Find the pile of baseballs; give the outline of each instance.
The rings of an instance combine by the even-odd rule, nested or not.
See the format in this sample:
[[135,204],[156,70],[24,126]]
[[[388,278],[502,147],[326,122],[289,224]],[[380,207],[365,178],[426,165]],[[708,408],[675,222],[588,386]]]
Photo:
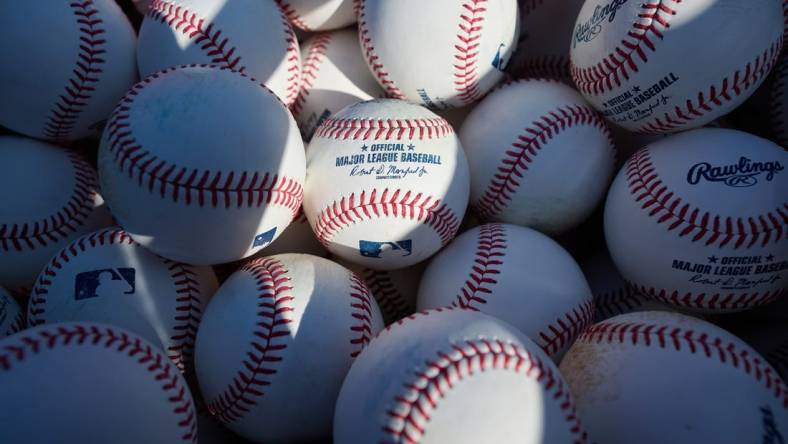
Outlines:
[[74,0],[0,2],[0,368],[0,443],[578,443],[787,443],[788,428],[788,57],[782,57],[788,4],[780,0]]

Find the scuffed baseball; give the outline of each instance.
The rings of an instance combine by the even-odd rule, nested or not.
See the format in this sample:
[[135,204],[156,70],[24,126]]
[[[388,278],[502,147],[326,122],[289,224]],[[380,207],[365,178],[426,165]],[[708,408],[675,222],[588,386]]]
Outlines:
[[114,106],[136,79],[134,54],[136,42],[135,32],[119,6],[112,0],[49,2],[3,2],[0,6],[0,28],[4,37],[0,40],[0,51],[6,60],[0,73],[0,125],[28,136],[60,142],[65,142],[100,133],[106,119]]
[[95,169],[75,153],[43,142],[16,136],[0,136],[0,232],[0,285],[13,292],[32,286],[39,272],[54,254],[77,237],[110,224],[112,219],[97,191],[98,187]]
[[475,107],[460,128],[460,140],[468,158],[471,178],[471,206],[482,219],[528,226],[549,234],[560,234],[577,226],[589,216],[603,199],[614,171],[616,154],[610,132],[600,115],[575,91],[566,85],[551,80],[520,80],[496,89]]
[[504,442],[585,443],[585,433],[576,414],[572,397],[555,365],[534,343],[513,327],[490,316],[467,310],[446,308],[421,312],[392,325],[375,338],[352,366],[337,400],[333,437],[336,444],[384,442],[417,442],[427,444],[470,442],[500,443]]
[[431,256],[454,237],[465,212],[468,200],[469,185],[467,160],[453,128],[444,120],[425,108],[399,100],[382,99],[358,103],[345,108],[321,124],[307,149],[307,174],[304,199],[304,211],[317,237],[330,252],[353,263],[380,270],[403,268],[417,263]]
[[256,442],[325,442],[330,435],[335,401],[343,380],[353,360],[382,327],[383,322],[377,305],[362,281],[349,270],[328,260],[308,255],[283,254],[249,261],[224,283],[207,307],[198,334],[196,348],[196,374],[209,411],[235,433]]
[[750,97],[767,76],[775,63],[782,47],[783,15],[781,0],[713,0],[687,1],[675,0],[649,1],[587,0],[579,14],[571,40],[572,77],[576,85],[590,103],[598,109],[612,122],[632,131],[656,133],[668,133],[697,128],[731,111]]
[[281,7],[291,24],[298,29],[305,31],[325,31],[343,28],[356,22],[356,16],[354,9],[353,0],[276,0],[277,4]]
[[730,333],[702,320],[674,313],[660,312],[640,312],[621,315],[592,326],[578,338],[561,363],[560,369],[576,399],[578,416],[582,418],[590,439],[599,443],[668,442],[701,443],[779,442],[778,437],[788,433],[788,389],[772,367],[752,348]]
[[571,256],[558,244],[543,234],[527,228],[505,224],[487,224],[469,230],[461,235],[430,262],[422,277],[418,292],[417,309],[437,308],[451,305],[478,311],[495,316],[513,325],[529,337],[557,362],[575,338],[593,318],[593,305],[591,291],[580,268]]
[[1,287],[0,288],[0,338],[12,335],[24,329],[26,324],[23,310],[8,291]]
[[140,29],[137,59],[140,75],[144,77],[157,71],[184,64],[212,64],[242,72],[265,84],[288,106],[296,99],[300,86],[300,59],[298,43],[291,26],[281,10],[273,0],[152,0]]
[[477,101],[503,77],[517,44],[519,17],[517,11],[517,0],[429,0],[400,0],[394,1],[358,0],[359,37],[369,68],[390,97],[407,100],[437,109],[460,107]]
[[788,275],[788,244],[785,240],[788,229],[788,202],[785,191],[788,187],[788,153],[771,142],[746,133],[724,129],[698,129],[655,142],[634,154],[615,178],[607,197],[604,226],[607,243],[612,258],[624,279],[645,295],[682,308],[708,312],[738,311],[764,304],[785,294]]
[[218,286],[216,277],[210,267],[193,266],[164,259],[150,252],[132,240],[128,233],[118,228],[109,228],[85,235],[59,251],[43,269],[32,291],[28,307],[28,323],[33,326],[72,321],[106,323],[129,330],[161,348],[179,369],[184,370],[191,365],[197,329],[205,307]]
[[567,37],[573,34],[575,21],[585,0],[565,0],[561,1],[539,0],[519,0],[520,26],[520,31],[517,49],[507,70],[516,78],[549,78],[571,83],[569,48],[567,44]]
[[302,86],[296,99],[291,108],[306,141],[310,141],[316,129],[324,120],[345,107],[356,102],[384,97],[385,93],[367,68],[359,44],[357,31],[352,28],[338,31],[320,33],[312,36],[301,45],[302,75]]
[[47,442],[136,444],[143,443],[195,443],[197,430],[194,403],[186,383],[178,370],[157,347],[133,333],[109,325],[89,323],[61,323],[31,328],[13,336],[0,340],[0,396],[0,443],[43,443]]
[[239,72],[213,66],[181,66],[156,73],[134,86],[113,113],[101,142],[98,162],[102,189],[116,219],[141,245],[168,259],[195,264],[213,264],[237,260],[254,254],[277,238],[297,214],[302,200],[305,163],[303,144],[294,119],[281,101],[263,84]]

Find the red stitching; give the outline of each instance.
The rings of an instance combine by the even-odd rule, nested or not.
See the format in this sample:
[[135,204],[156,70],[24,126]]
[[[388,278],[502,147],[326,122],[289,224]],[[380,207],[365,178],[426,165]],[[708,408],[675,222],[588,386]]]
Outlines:
[[571,79],[571,71],[569,58],[565,56],[555,55],[531,56],[520,63],[518,72],[521,77],[557,79],[566,80]]
[[586,329],[591,324],[594,314],[594,308],[592,300],[586,300],[561,317],[557,318],[554,322],[538,333],[538,336],[541,340],[539,344],[548,355],[553,356],[565,347],[572,344],[576,337]]
[[503,259],[507,247],[505,226],[499,224],[487,224],[480,226],[475,257],[468,277],[452,305],[458,307],[475,311],[479,311],[475,304],[486,304],[487,300],[483,295],[492,294],[492,289],[488,287],[497,283],[496,276],[501,272],[500,268],[503,264]]
[[[774,70],[774,80],[772,87],[769,103],[769,118],[772,124],[772,134],[776,142],[784,147],[788,147],[788,132],[785,126],[788,121],[788,116],[785,115],[786,107],[785,109],[786,97],[786,77],[788,77],[788,57],[784,57]],[[788,5],[788,0],[786,0],[784,5]],[[785,19],[788,21],[788,14]]]
[[371,340],[374,335],[372,328],[372,297],[369,290],[366,285],[358,276],[351,272],[350,279],[351,316],[356,320],[354,325],[351,325],[350,330],[355,337],[349,342],[356,347],[351,353],[351,357],[355,358]]
[[315,133],[315,137],[322,137],[332,139],[372,140],[391,139],[401,140],[405,138],[413,140],[421,140],[445,137],[455,133],[452,127],[444,118],[437,117],[433,118],[407,119],[353,119],[331,118],[325,120],[318,128]]
[[136,337],[131,337],[122,331],[116,331],[112,328],[88,324],[68,324],[41,328],[33,332],[24,332],[17,335],[14,340],[6,341],[0,350],[0,369],[10,371],[16,363],[22,363],[31,355],[36,355],[45,350],[52,350],[62,346],[101,347],[121,353],[134,360],[149,372],[152,378],[159,383],[162,390],[167,394],[166,398],[178,420],[177,425],[181,431],[181,441],[197,443],[196,420],[193,404],[188,390],[183,383],[179,371],[173,371],[168,359],[158,352],[155,348]]
[[788,202],[764,214],[742,218],[723,217],[693,206],[662,182],[657,171],[650,158],[650,149],[646,148],[637,152],[627,162],[625,174],[630,191],[636,201],[649,216],[680,237],[691,236],[691,242],[703,242],[707,246],[715,245],[720,248],[729,246],[735,249],[750,248],[760,241],[760,246],[764,247],[771,242],[779,243],[788,231],[783,227],[788,225]]
[[55,213],[42,219],[20,224],[0,224],[0,251],[21,251],[26,248],[31,249],[48,246],[53,243],[68,239],[85,221],[92,212],[97,186],[96,174],[92,167],[73,152],[65,151],[74,169],[75,186],[71,196],[65,205]]
[[69,4],[76,19],[79,30],[79,49],[72,74],[50,112],[43,130],[45,137],[56,140],[63,140],[68,138],[73,130],[83,110],[87,106],[92,95],[95,91],[103,69],[106,40],[103,35],[106,31],[102,26],[103,20],[98,17],[99,10],[94,7],[92,0],[74,1]]
[[233,422],[240,419],[257,403],[256,399],[265,395],[264,389],[271,384],[270,378],[277,373],[276,364],[283,359],[281,354],[288,345],[279,338],[290,336],[289,324],[292,320],[284,316],[294,311],[291,303],[294,298],[291,292],[290,278],[283,264],[271,256],[248,262],[238,270],[247,273],[255,280],[258,292],[257,297],[257,313],[258,321],[241,367],[223,392],[207,403],[209,411],[225,423]]
[[723,78],[719,84],[712,84],[707,93],[699,90],[696,100],[688,99],[684,106],[678,105],[670,112],[665,112],[662,117],[658,117],[641,128],[639,131],[645,133],[659,133],[681,129],[686,123],[703,116],[707,113],[713,111],[713,106],[721,106],[739,96],[745,91],[756,87],[761,79],[767,76],[779,57],[782,46],[782,35],[779,40],[775,42],[754,60],[746,64],[743,70],[736,70],[733,75]]
[[459,32],[456,36],[459,42],[454,45],[456,51],[454,55],[454,88],[459,94],[459,98],[466,104],[471,103],[480,97],[481,93],[479,89],[477,67],[481,34],[483,28],[484,14],[487,10],[485,6],[488,0],[467,0],[461,5],[464,10],[460,15]]
[[296,99],[301,89],[301,68],[300,51],[297,38],[288,19],[283,10],[279,8],[282,23],[284,28],[286,48],[287,53],[286,57],[288,77],[287,82],[287,93],[284,101],[287,106],[292,105]]
[[441,245],[446,245],[455,235],[459,226],[459,220],[452,210],[439,200],[427,195],[410,191],[403,192],[399,189],[391,191],[387,188],[381,191],[374,189],[370,191],[364,189],[357,197],[355,192],[330,204],[320,212],[314,229],[316,237],[326,247],[336,233],[352,225],[363,221],[390,215],[395,217],[416,220],[427,226],[433,228],[441,240]]
[[223,36],[223,31],[211,23],[204,27],[205,19],[185,7],[178,5],[174,5],[163,0],[152,0],[147,12],[147,16],[185,35],[194,40],[195,45],[200,47],[211,59],[211,63],[226,67],[241,72],[245,72],[246,68],[241,62],[242,58],[240,54],[236,55],[237,48],[229,43],[229,39]]
[[665,325],[640,323],[603,322],[590,326],[577,341],[593,344],[627,343],[648,347],[657,346],[663,349],[672,348],[677,351],[704,355],[710,359],[716,359],[723,363],[743,371],[765,385],[782,403],[784,407],[788,407],[788,393],[782,381],[769,365],[762,361],[757,354],[751,354],[747,349],[738,349],[737,344],[715,336],[709,333]]
[[414,312],[415,306],[406,296],[399,292],[388,272],[370,269],[364,269],[364,280],[377,302],[383,315],[386,325],[396,321]]
[[457,345],[451,345],[449,352],[437,351],[436,358],[426,361],[421,369],[413,371],[412,380],[403,384],[404,392],[395,396],[392,407],[386,413],[391,420],[382,430],[395,442],[418,443],[425,433],[432,413],[438,408],[440,400],[462,380],[473,376],[476,371],[503,370],[513,371],[540,383],[544,389],[559,405],[574,437],[574,443],[585,443],[588,437],[581,427],[572,396],[559,374],[553,371],[550,364],[543,363],[539,357],[522,347],[496,339],[479,338],[464,341]]
[[595,320],[598,322],[617,315],[634,311],[648,301],[648,299],[628,285],[622,285],[621,287],[605,293],[594,294],[594,304],[596,315]]
[[[19,332],[25,329],[25,323],[24,312],[20,309],[17,313],[13,320],[7,327],[5,331],[0,331],[0,339],[6,336],[9,336]],[[4,311],[0,317],[0,326],[7,320],[7,316],[8,312]],[[8,297],[10,301],[14,301],[8,293]]]
[[[161,159],[138,143],[131,128],[130,111],[135,99],[145,87],[157,79],[186,66],[201,66],[229,70],[256,83],[255,79],[243,73],[214,65],[182,65],[152,74],[133,87],[120,102],[111,116],[106,128],[109,144],[109,152],[114,154],[114,159],[121,173],[136,181],[138,186],[164,198],[169,198],[176,203],[180,201],[187,205],[192,205],[230,208],[259,207],[264,205],[285,206],[295,217],[303,199],[303,187],[297,180],[281,175],[257,171],[217,171],[192,169]],[[258,85],[270,92],[263,84]]]
[[588,125],[598,128],[604,132],[612,145],[612,135],[604,122],[597,112],[588,106],[580,105],[565,105],[547,113],[532,122],[517,139],[505,153],[506,154],[483,194],[474,206],[478,215],[485,219],[491,219],[502,212],[509,204],[520,185],[525,173],[544,145],[563,131],[579,125]]
[[380,57],[376,54],[374,45],[372,41],[366,20],[365,4],[366,0],[354,0],[354,5],[358,18],[358,25],[360,42],[366,59],[372,72],[379,82],[384,88],[390,97],[402,100],[406,100],[405,96],[402,92],[396,85],[394,81],[389,78],[389,74],[380,60]]
[[290,3],[285,0],[276,0],[276,2],[285,15],[288,19],[290,23],[299,28],[303,30],[308,32],[313,30],[301,19],[298,13],[295,9]]
[[294,116],[298,116],[302,111],[304,105],[314,85],[314,82],[317,78],[319,70],[332,39],[332,33],[327,32],[317,34],[310,39],[310,45],[307,52],[307,55],[302,66],[301,77],[301,88],[291,107],[291,110]]
[[682,293],[676,290],[648,287],[634,283],[628,282],[634,288],[647,296],[668,304],[675,306],[700,309],[737,310],[752,308],[770,303],[788,293],[788,289],[780,289],[770,292],[737,293],[731,292],[727,294],[719,293]]
[[656,39],[663,39],[662,31],[669,28],[671,16],[676,15],[676,10],[666,5],[666,3],[679,4],[684,0],[659,0],[641,3],[641,10],[637,16],[639,20],[633,23],[626,36],[617,47],[600,62],[590,67],[584,68],[579,68],[573,64],[571,68],[572,77],[579,90],[587,94],[597,95],[621,86],[622,82],[630,79],[630,72],[638,72],[638,62],[648,63],[648,51],[656,52]]
[[168,354],[171,359],[181,371],[185,371],[188,363],[192,363],[197,330],[202,316],[202,302],[200,298],[200,286],[195,269],[190,265],[164,259],[175,285],[176,299],[175,315],[173,329],[175,333],[170,338],[173,345],[168,347]]

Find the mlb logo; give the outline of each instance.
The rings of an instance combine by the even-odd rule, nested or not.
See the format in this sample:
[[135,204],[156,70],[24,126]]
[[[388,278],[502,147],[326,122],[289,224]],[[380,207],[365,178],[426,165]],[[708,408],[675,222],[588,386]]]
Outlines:
[[359,240],[359,251],[362,256],[372,258],[381,258],[387,256],[395,255],[399,257],[405,257],[412,254],[412,240],[406,240],[395,242],[382,242]]
[[276,231],[276,227],[272,228],[272,229],[258,235],[254,239],[253,243],[253,247],[258,247],[265,246],[271,243],[275,237]]
[[75,278],[75,291],[74,296],[75,300],[80,300],[106,296],[113,296],[119,294],[135,294],[135,284],[136,272],[134,268],[108,268],[78,273]]

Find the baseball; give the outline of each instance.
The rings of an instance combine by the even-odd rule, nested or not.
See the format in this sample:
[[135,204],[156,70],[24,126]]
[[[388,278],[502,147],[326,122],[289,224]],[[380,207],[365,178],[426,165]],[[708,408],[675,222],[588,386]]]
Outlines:
[[787,88],[788,76],[788,57],[782,57],[774,70],[774,77],[769,92],[769,111],[771,135],[774,141],[784,147],[788,147],[788,92]]
[[417,309],[437,308],[452,305],[489,314],[505,321],[518,328],[557,361],[579,333],[586,327],[593,317],[592,295],[581,269],[567,252],[547,236],[527,228],[503,224],[486,224],[465,232],[430,262],[422,277],[418,292]]
[[0,125],[28,136],[55,141],[69,141],[100,133],[107,115],[124,93],[136,80],[134,54],[136,38],[133,28],[114,0],[75,0],[58,2],[1,2],[0,7],[0,51],[6,60],[0,73]]
[[364,442],[445,443],[469,442],[586,443],[585,434],[576,414],[572,397],[555,365],[535,344],[514,328],[490,316],[466,310],[448,308],[418,313],[388,328],[373,340],[352,366],[339,394],[334,421],[334,442],[340,444]]
[[672,0],[633,2],[614,0],[587,0],[579,14],[571,40],[572,77],[579,91],[613,123],[637,132],[666,133],[697,128],[729,112],[745,101],[764,80],[774,64],[782,48],[783,14],[781,0],[706,0],[690,1]]
[[275,241],[264,249],[257,253],[257,255],[271,255],[289,253],[294,253],[309,254],[322,257],[328,256],[328,252],[316,238],[304,213],[300,210],[295,218]]
[[788,429],[788,389],[772,367],[756,352],[737,337],[707,322],[681,314],[662,312],[639,312],[621,315],[592,326],[582,334],[564,357],[560,369],[576,399],[577,412],[588,432],[589,438],[597,442],[609,444],[643,442],[679,443],[709,443],[780,442]]
[[356,31],[351,29],[320,33],[311,37],[302,44],[302,87],[291,109],[306,141],[310,141],[317,127],[327,118],[351,104],[380,97],[384,97],[385,93],[369,71],[363,58]]
[[14,299],[8,291],[0,287],[0,339],[6,336],[12,335],[24,329],[26,323],[24,313],[17,302]]
[[54,256],[44,268],[31,292],[27,318],[30,326],[75,321],[106,323],[129,330],[160,347],[182,371],[191,365],[196,334],[204,308],[218,286],[215,275],[209,267],[198,267],[171,261],[155,255],[134,242],[126,232],[115,228],[108,228],[86,235],[76,240]]
[[296,99],[300,86],[300,59],[298,43],[288,20],[273,0],[152,0],[140,29],[137,59],[140,73],[143,77],[173,66],[184,64],[211,64],[242,72],[262,82],[269,88],[288,106]]
[[708,312],[738,311],[764,304],[785,294],[788,275],[788,244],[785,240],[788,229],[788,203],[785,192],[788,188],[788,174],[784,170],[788,162],[788,153],[769,141],[738,131],[723,129],[699,129],[658,141],[635,153],[627,162],[613,182],[606,201],[604,228],[610,255],[624,279],[645,295],[679,307]]
[[320,442],[330,436],[335,401],[343,380],[353,360],[382,327],[383,322],[377,305],[363,282],[349,270],[328,260],[308,255],[284,254],[249,261],[225,281],[207,307],[197,336],[196,353],[196,371],[202,393],[210,412],[236,433],[255,442]]
[[444,120],[425,108],[399,100],[382,99],[358,103],[345,108],[321,124],[307,149],[307,172],[304,200],[304,211],[318,239],[334,254],[349,261],[374,269],[393,269],[407,267],[428,258],[453,239],[467,207],[469,188],[468,167],[465,155],[452,127]]
[[583,222],[597,207],[605,195],[615,168],[615,152],[611,134],[600,115],[575,91],[566,85],[551,80],[524,80],[511,83],[493,91],[474,108],[460,129],[460,140],[468,158],[471,180],[471,206],[482,219],[528,226],[549,234],[563,233]]
[[352,24],[356,22],[356,17],[353,5],[353,0],[275,0],[281,8],[292,25],[304,31],[324,31],[342,28]]
[[112,223],[102,197],[98,195],[96,173],[94,169],[76,153],[42,142],[15,136],[0,136],[0,242],[0,285],[11,291],[30,288],[43,267],[54,254],[77,237]]
[[517,0],[432,0],[428,1],[416,0],[383,1],[379,0],[358,0],[359,37],[368,66],[378,81],[392,98],[407,100],[437,109],[459,107],[475,102],[503,78],[517,44],[519,17],[517,11]]
[[42,443],[63,442],[136,444],[143,443],[196,443],[195,407],[186,383],[178,370],[157,347],[128,331],[108,325],[89,323],[62,323],[36,327],[0,340],[0,412],[0,443]]
[[296,215],[302,200],[305,165],[303,144],[295,122],[285,106],[268,88],[240,72],[213,66],[181,66],[156,73],[134,86],[113,112],[101,142],[98,161],[102,190],[118,222],[141,245],[168,259],[195,264],[213,264],[237,260],[251,255],[276,239]]
[[518,78],[549,78],[563,81],[567,83],[571,83],[569,48],[567,44],[567,36],[572,35],[577,16],[585,0],[546,1],[542,0],[520,0],[519,4],[520,18],[520,31],[517,49],[508,70]]

